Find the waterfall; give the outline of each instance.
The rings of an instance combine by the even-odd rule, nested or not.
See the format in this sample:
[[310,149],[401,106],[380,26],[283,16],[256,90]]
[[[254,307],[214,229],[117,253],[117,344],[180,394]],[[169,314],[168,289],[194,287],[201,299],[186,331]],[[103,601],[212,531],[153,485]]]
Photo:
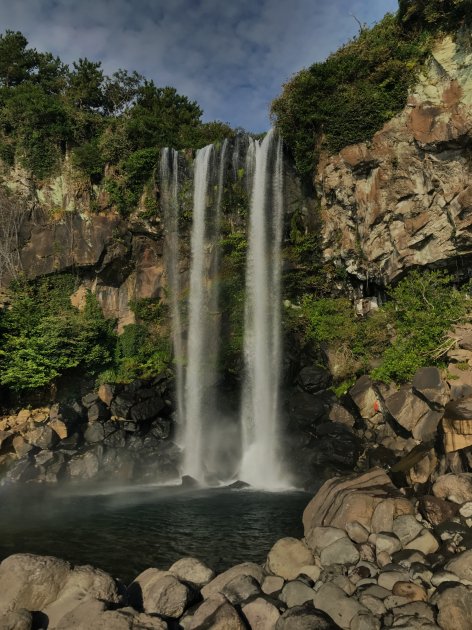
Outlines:
[[191,241],[191,254],[187,364],[185,392],[184,461],[183,473],[201,481],[204,476],[203,447],[204,395],[207,375],[206,370],[206,334],[208,319],[205,309],[206,304],[205,241],[210,165],[210,161],[213,151],[213,144],[197,151],[194,168],[193,218]]
[[172,149],[164,148],[161,153],[160,166],[161,200],[165,230],[165,257],[169,288],[172,334],[176,379],[176,403],[177,423],[181,422],[184,416],[184,353],[182,337],[182,326],[180,304],[180,296],[181,292],[179,270],[179,260],[180,254],[178,221],[179,220],[178,181],[178,152]]
[[257,487],[276,488],[283,484],[281,467],[279,463],[278,400],[281,356],[280,329],[280,314],[281,246],[283,223],[283,161],[281,140],[271,130],[261,143],[252,141],[247,154],[247,167],[254,167],[249,224],[248,251],[246,273],[246,298],[244,344],[245,378],[242,401],[243,458],[241,463],[240,478]]

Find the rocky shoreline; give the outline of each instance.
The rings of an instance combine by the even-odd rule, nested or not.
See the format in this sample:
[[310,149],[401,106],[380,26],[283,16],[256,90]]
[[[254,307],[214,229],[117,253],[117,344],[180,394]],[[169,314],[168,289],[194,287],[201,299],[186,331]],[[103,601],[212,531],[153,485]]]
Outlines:
[[304,539],[282,538],[271,549],[264,564],[242,563],[218,575],[196,558],[181,558],[166,571],[149,567],[126,586],[103,571],[89,566],[73,566],[57,558],[27,554],[11,555],[0,564],[0,629],[5,630],[67,630],[149,630],[154,629],[219,630],[380,630],[384,628],[443,630],[469,630],[472,614],[472,473],[439,475],[429,493],[416,498],[409,488],[397,488],[383,469],[373,468],[365,473],[330,479],[320,489],[304,510]]

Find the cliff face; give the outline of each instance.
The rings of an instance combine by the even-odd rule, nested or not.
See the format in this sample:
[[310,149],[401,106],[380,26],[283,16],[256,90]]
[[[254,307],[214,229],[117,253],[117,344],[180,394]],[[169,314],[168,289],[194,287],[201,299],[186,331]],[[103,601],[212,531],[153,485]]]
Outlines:
[[324,257],[342,266],[360,279],[371,278],[382,284],[395,280],[411,267],[426,265],[460,267],[472,252],[472,58],[472,34],[464,30],[453,39],[448,36],[437,43],[425,70],[411,94],[404,110],[385,125],[370,142],[347,147],[338,154],[324,158],[318,166],[315,182],[322,201]]

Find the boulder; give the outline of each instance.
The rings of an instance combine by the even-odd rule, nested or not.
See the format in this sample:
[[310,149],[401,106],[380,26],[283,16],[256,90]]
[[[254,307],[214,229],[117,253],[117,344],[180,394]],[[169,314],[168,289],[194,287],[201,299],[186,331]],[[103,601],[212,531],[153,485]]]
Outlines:
[[345,426],[351,429],[354,428],[355,423],[355,419],[353,415],[345,407],[338,403],[334,403],[329,412],[329,420]]
[[139,598],[141,597],[142,607],[147,614],[155,614],[178,619],[193,602],[195,598],[194,592],[186,585],[181,582],[174,576],[156,569],[149,569],[138,575],[130,586],[131,601],[135,606],[140,604]]
[[0,565],[0,611],[18,611],[22,609],[33,611],[42,610],[56,600],[71,572],[70,564],[62,560],[48,556],[39,556],[31,554],[17,554],[7,557]]
[[259,596],[261,593],[261,589],[260,585],[253,577],[246,575],[238,575],[225,585],[221,592],[232,605],[240,605],[246,602],[250,599]]
[[355,599],[348,597],[344,591],[336,585],[329,583],[325,583],[315,594],[314,601],[315,607],[329,615],[343,630],[349,630],[353,618],[358,614],[362,612],[367,613],[371,612]]
[[154,396],[153,398],[149,398],[138,403],[132,406],[130,412],[131,419],[137,422],[145,422],[157,417],[159,414],[166,406],[164,402],[160,397]]
[[438,411],[431,409],[427,402],[415,395],[410,388],[404,387],[390,396],[385,401],[385,406],[389,414],[399,425],[412,434],[415,439],[422,441],[427,441],[434,437],[439,423],[443,415],[443,411]]
[[349,565],[354,565],[360,560],[360,554],[356,547],[346,536],[334,542],[330,545],[322,549],[320,556],[321,566],[326,567],[336,564]]
[[350,539],[354,542],[359,544],[366,543],[369,537],[369,531],[362,525],[358,521],[354,521],[346,524],[346,531]]
[[100,384],[98,391],[98,397],[106,406],[110,407],[114,395],[116,390],[116,386],[111,384]]
[[107,420],[110,416],[110,412],[108,408],[102,401],[98,400],[89,407],[87,412],[88,422],[91,423]]
[[110,409],[112,416],[124,419],[128,419],[131,408],[135,401],[133,395],[123,392],[117,396],[113,400],[110,406]]
[[281,577],[287,580],[293,580],[298,576],[302,567],[309,565],[314,564],[314,560],[313,555],[309,548],[300,540],[293,538],[282,538],[276,542],[270,551],[267,558],[267,569],[273,574]]
[[346,530],[334,527],[321,527],[317,526],[309,530],[306,536],[306,541],[309,548],[319,555],[320,552],[325,548],[329,546],[338,540],[347,538]]
[[201,589],[202,596],[206,599],[212,598],[220,593],[229,582],[239,575],[248,575],[252,577],[260,584],[262,583],[264,576],[264,572],[261,566],[251,562],[247,562],[235,566],[220,574]]
[[361,417],[365,419],[371,419],[379,410],[379,405],[378,394],[370,378],[366,374],[357,380],[354,386],[350,389],[349,394],[357,408]]
[[296,580],[286,583],[278,597],[283,602],[290,608],[301,605],[307,602],[313,602],[315,593],[313,589],[299,580]]
[[303,518],[305,537],[308,537],[310,530],[317,526],[332,526],[345,530],[347,523],[357,521],[371,532],[372,519],[375,509],[379,503],[388,498],[394,499],[393,517],[403,514],[414,513],[413,505],[394,488],[386,472],[377,467],[359,475],[330,479],[323,485],[304,511]]
[[423,517],[428,520],[431,525],[436,526],[444,522],[452,519],[457,514],[458,506],[455,504],[434,496],[426,495],[419,498],[419,510]]
[[443,409],[449,400],[450,392],[448,385],[441,377],[440,371],[435,367],[425,367],[419,369],[415,374],[412,383],[412,388],[415,393],[427,400],[430,405],[439,410]]
[[280,616],[280,613],[276,606],[264,599],[260,597],[243,606],[242,612],[249,625],[252,630],[273,630]]
[[445,566],[446,570],[456,575],[462,580],[467,580],[472,583],[472,550],[467,550],[458,555],[447,563]]
[[208,567],[202,562],[195,558],[190,557],[186,558],[181,558],[169,568],[169,572],[174,575],[180,580],[191,583],[200,588],[210,582],[215,576],[214,571]]
[[438,612],[438,622],[442,630],[470,630],[472,617],[472,591],[462,585],[455,585],[443,590],[437,600]]
[[100,449],[92,450],[77,455],[70,459],[68,465],[69,475],[72,480],[85,480],[94,478],[98,474],[100,467],[100,461],[102,453]]
[[302,369],[298,375],[297,382],[303,390],[311,394],[315,394],[328,388],[331,384],[332,378],[329,372],[324,368],[316,366],[307,366]]
[[275,630],[338,630],[339,628],[327,614],[320,610],[315,609],[314,604],[307,603],[300,606],[296,606],[285,611],[276,623]]
[[217,597],[206,599],[198,608],[190,620],[188,624],[183,625],[185,630],[202,630],[206,628],[209,630],[246,630],[246,626],[234,607],[221,595]]
[[0,628],[3,630],[32,630],[33,626],[33,617],[30,611],[23,609],[18,609],[20,610],[4,613],[3,615],[0,611]]
[[59,440],[57,433],[49,426],[45,425],[41,425],[25,433],[24,438],[30,444],[44,450],[48,450],[54,447]]
[[439,477],[434,484],[432,489],[434,496],[451,501],[457,504],[462,504],[472,500],[472,473],[453,474],[451,473]]

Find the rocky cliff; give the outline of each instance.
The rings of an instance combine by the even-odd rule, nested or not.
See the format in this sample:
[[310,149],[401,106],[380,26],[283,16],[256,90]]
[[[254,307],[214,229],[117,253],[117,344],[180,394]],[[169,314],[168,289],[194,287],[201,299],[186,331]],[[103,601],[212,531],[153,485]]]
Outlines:
[[472,33],[464,29],[454,37],[448,36],[438,41],[402,112],[391,120],[368,142],[347,147],[338,154],[324,157],[318,165],[315,181],[321,200],[323,223],[324,256],[360,279],[372,279],[382,285],[397,279],[410,268],[427,265],[448,267],[469,276],[468,263],[472,248],[472,184]]

